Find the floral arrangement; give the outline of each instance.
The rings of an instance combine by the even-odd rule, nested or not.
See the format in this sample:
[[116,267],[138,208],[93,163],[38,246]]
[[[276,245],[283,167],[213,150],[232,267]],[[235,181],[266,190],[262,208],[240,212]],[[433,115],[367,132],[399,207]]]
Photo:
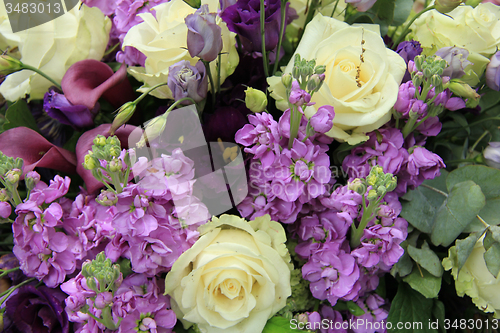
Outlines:
[[500,307],[500,4],[494,0],[435,0],[219,0],[84,0],[62,16],[16,33],[9,23],[16,8],[0,6],[0,95],[0,326],[4,332],[64,333],[199,332],[203,333],[378,332],[497,332]]

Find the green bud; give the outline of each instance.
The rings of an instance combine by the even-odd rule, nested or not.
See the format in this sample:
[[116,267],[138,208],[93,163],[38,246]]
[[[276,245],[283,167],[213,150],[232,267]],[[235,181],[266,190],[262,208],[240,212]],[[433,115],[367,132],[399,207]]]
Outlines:
[[319,91],[324,81],[325,77],[325,75],[323,74],[319,75],[317,74],[313,74],[310,78],[307,84],[307,90],[311,93]]
[[117,203],[118,199],[115,192],[108,190],[102,190],[100,194],[96,199],[96,203],[97,202],[103,206],[112,206]]
[[6,182],[10,183],[11,184],[17,184],[19,181],[22,171],[19,169],[12,169],[6,173],[5,178]]
[[367,199],[370,201],[374,201],[373,200],[377,199],[378,196],[377,191],[376,191],[372,189],[372,191],[371,189],[368,193]]
[[143,147],[147,141],[153,140],[162,134],[165,128],[166,124],[167,118],[165,115],[161,115],[152,119],[146,124],[145,131],[141,138],[137,144],[138,147]]
[[425,57],[421,55],[419,55],[414,58],[415,67],[416,67],[418,71],[422,71],[422,66],[425,60]]
[[317,65],[314,71],[315,74],[324,74],[326,70],[326,66],[322,65],[318,65],[318,67]]
[[448,87],[452,92],[461,97],[469,99],[479,100],[480,96],[471,86],[464,82],[456,79],[454,79],[449,82]]
[[116,157],[120,156],[121,152],[121,151],[120,147],[112,146],[108,148],[108,152],[109,156],[114,157]]
[[104,147],[106,144],[106,137],[105,137],[102,135],[98,135],[94,138],[93,143],[93,144],[100,147]]
[[199,9],[201,6],[201,0],[184,0],[184,2],[193,8]]
[[296,66],[295,65],[292,69],[292,77],[295,79],[299,79],[300,77],[300,68]]
[[397,185],[397,178],[394,176],[392,176],[390,181],[386,183],[387,191],[387,192],[391,192],[394,191]]
[[23,65],[22,62],[15,58],[11,56],[7,55],[3,54],[5,55],[0,55],[0,75],[8,75],[15,72],[19,71],[23,69]]
[[435,3],[435,9],[441,13],[447,13],[451,11],[460,5],[463,1],[464,0],[436,0]]
[[99,162],[92,152],[89,152],[84,158],[83,167],[88,170],[92,170],[98,168],[98,167],[100,164]]
[[1,188],[0,191],[0,202],[7,202],[10,198],[9,194],[7,190],[3,188]]
[[478,4],[482,2],[482,0],[466,0],[465,3],[465,5],[473,7],[476,7]]
[[[443,91],[443,83],[440,74],[434,74],[431,78],[431,83],[435,88],[435,94],[437,94]],[[442,75],[442,71],[441,69],[441,73]]]
[[124,124],[128,122],[134,113],[136,109],[136,103],[134,102],[128,102],[124,104],[123,104],[118,111],[118,112],[114,119],[109,132],[110,134],[114,134],[115,131]]
[[348,184],[348,189],[353,191],[361,195],[363,195],[366,191],[366,186],[361,179],[357,178]]
[[382,186],[378,186],[376,191],[379,196],[381,196],[385,195],[386,192],[387,194],[387,188],[385,186],[381,185]]
[[372,186],[376,184],[377,180],[377,176],[375,174],[371,174],[367,177],[366,181],[367,179],[367,184]]
[[119,139],[116,136],[112,135],[114,136],[109,136],[106,140],[106,144],[112,145],[121,148],[121,143]]
[[286,88],[290,89],[293,81],[293,78],[291,74],[289,73],[285,74],[283,74],[281,78],[281,82],[285,87]]
[[433,74],[433,72],[431,68],[427,67],[426,67],[422,70],[424,77],[428,78],[432,76]]
[[419,72],[416,72],[412,73],[412,81],[414,85],[414,87],[418,87],[423,83],[424,79],[423,74]]
[[245,90],[245,103],[247,108],[253,112],[258,113],[263,112],[266,108],[268,103],[266,94],[260,90],[249,87]]

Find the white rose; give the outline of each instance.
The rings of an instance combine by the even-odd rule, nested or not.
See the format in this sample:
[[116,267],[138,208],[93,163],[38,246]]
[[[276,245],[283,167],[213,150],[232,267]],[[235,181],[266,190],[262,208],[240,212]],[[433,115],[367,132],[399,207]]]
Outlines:
[[[144,92],[156,84],[167,82],[169,67],[182,60],[187,60],[194,66],[199,59],[191,57],[187,49],[187,35],[188,29],[184,20],[187,15],[194,13],[196,9],[191,7],[182,0],[174,0],[159,5],[151,9],[156,12],[156,18],[150,13],[138,14],[144,21],[130,29],[124,39],[123,46],[133,46],[146,56],[145,67],[129,67],[129,73],[144,84],[138,91]],[[221,59],[222,64],[221,71],[221,83],[234,72],[239,60],[235,45],[235,34],[229,31],[226,24],[217,16],[217,24],[221,27],[223,44]],[[152,95],[159,98],[173,98],[170,88],[165,85],[153,91]],[[208,4],[211,12],[217,12],[220,3],[216,0],[204,0],[201,4]],[[209,64],[216,86],[217,84],[217,59]]]
[[497,49],[500,45],[500,7],[490,3],[483,3],[474,8],[466,5],[457,7],[453,11],[443,14],[435,10],[428,11],[418,18],[412,26],[412,33],[410,37],[419,41],[424,49],[424,54],[430,55],[442,47],[453,46],[463,47],[469,51],[468,60],[474,64],[466,67],[466,75],[461,79],[472,85],[477,84],[488,63],[491,56]]
[[211,222],[199,228],[201,236],[193,246],[179,257],[166,277],[166,291],[172,298],[172,307],[186,328],[196,323],[201,332],[212,333],[228,332],[241,333],[257,333],[262,331],[268,319],[285,306],[287,297],[291,295],[289,257],[285,244],[286,238],[284,230],[280,223],[271,221],[269,215],[264,216],[250,222],[236,216],[223,215],[219,218],[214,217]]
[[[15,33],[9,27],[1,31],[2,38],[8,41],[17,41],[22,62],[39,69],[57,82],[60,83],[68,68],[77,61],[88,59],[100,60],[104,54],[108,41],[112,22],[97,8],[77,5],[69,12],[51,21],[29,29]],[[0,92],[7,100],[14,101],[25,97],[28,93],[31,99],[42,99],[49,87],[54,84],[30,70],[24,70],[8,76],[0,87]]]
[[449,249],[449,256],[443,259],[443,267],[447,270],[452,270],[452,274],[455,280],[455,284],[457,295],[462,297],[466,294],[471,297],[474,304],[480,309],[485,312],[493,312],[495,318],[500,318],[500,275],[496,278],[491,274],[487,268],[484,258],[485,249],[483,245],[484,235],[476,243],[471,253],[462,268],[458,271],[458,260],[456,247],[454,246]]
[[[308,118],[315,114],[318,108],[325,105],[334,106],[335,114],[333,121],[333,128],[326,134],[340,141],[346,141],[350,144],[355,144],[367,140],[366,133],[378,128],[391,119],[390,111],[397,99],[399,86],[406,69],[406,65],[403,59],[395,52],[386,48],[379,32],[379,26],[367,24],[353,26],[335,19],[317,14],[313,20],[308,24],[300,43],[291,61],[285,69],[283,73],[291,73],[295,54],[300,54],[301,58],[309,60],[316,59],[316,65],[326,65],[325,81],[320,90],[314,94],[311,100],[315,105],[307,107],[304,111]],[[268,77],[269,88],[272,97],[276,99],[278,108],[284,110],[288,107],[285,90],[280,77]]]

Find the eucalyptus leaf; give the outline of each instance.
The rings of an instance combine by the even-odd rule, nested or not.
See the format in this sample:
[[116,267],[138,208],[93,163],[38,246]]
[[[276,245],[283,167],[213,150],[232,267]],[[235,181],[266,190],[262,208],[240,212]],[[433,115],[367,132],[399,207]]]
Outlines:
[[500,244],[498,243],[493,243],[489,248],[484,254],[483,257],[484,255],[485,262],[489,272],[496,278],[498,275],[500,271]]
[[436,277],[441,277],[443,273],[443,268],[441,264],[441,261],[434,251],[429,248],[428,244],[424,241],[421,249],[417,248],[409,244],[407,248],[408,253],[413,260],[417,262],[420,266]]
[[[400,283],[396,295],[393,300],[391,306],[387,319],[392,325],[391,333],[437,333],[437,330],[432,329],[427,325],[433,316],[433,308],[434,302],[432,299],[426,298],[421,294],[413,289],[405,283]],[[412,327],[409,329],[403,328],[397,329],[397,322],[404,323],[412,323]]]
[[350,313],[354,315],[355,316],[360,316],[366,313],[365,312],[359,305],[352,301],[348,301],[350,302],[347,302],[347,307]]
[[463,266],[472,252],[477,241],[482,233],[476,232],[470,234],[467,238],[457,240],[455,244],[455,248],[457,256],[458,271],[460,271]]
[[449,246],[471,222],[485,205],[485,197],[482,192],[480,187],[470,180],[453,184],[447,199],[438,210],[435,216],[433,228],[431,235],[431,240],[434,245],[438,245]]
[[398,275],[402,277],[406,276],[411,273],[411,272],[413,268],[413,263],[410,257],[406,251],[405,252],[402,256],[401,256],[396,264],[392,267],[391,271],[391,275],[396,276],[397,273]]
[[420,293],[427,298],[433,298],[437,297],[441,287],[441,277],[437,277],[431,274],[427,271],[422,268],[420,269],[413,269],[411,274],[403,278],[403,281],[407,282],[411,287]]

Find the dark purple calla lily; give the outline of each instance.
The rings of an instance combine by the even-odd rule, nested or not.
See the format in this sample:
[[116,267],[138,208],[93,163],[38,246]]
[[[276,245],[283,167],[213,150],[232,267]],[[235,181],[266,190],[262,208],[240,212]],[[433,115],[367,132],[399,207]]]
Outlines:
[[24,174],[32,170],[36,167],[44,167],[68,173],[75,173],[77,160],[75,154],[65,149],[56,146],[48,141],[41,135],[35,131],[26,127],[15,127],[0,134],[0,151],[6,155],[15,158],[19,157],[24,160],[23,171]]
[[[85,156],[92,147],[94,138],[99,134],[107,137],[111,128],[111,124],[103,124],[96,128],[85,132],[79,139],[76,146],[77,165],[76,169],[78,173],[83,179],[86,185],[88,193],[93,193],[105,185],[95,179],[90,170],[85,169],[82,164],[84,161]],[[121,143],[122,148],[128,148],[128,141],[130,133],[138,127],[128,125],[117,129],[114,135],[117,136]]]
[[75,105],[82,105],[86,107],[90,110],[93,110],[98,100],[101,96],[117,108],[126,102],[135,99],[135,94],[127,78],[127,68],[123,64],[116,73],[106,64],[96,60],[87,59],[74,63],[65,74],[62,80],[61,85],[64,95],[71,104]]

